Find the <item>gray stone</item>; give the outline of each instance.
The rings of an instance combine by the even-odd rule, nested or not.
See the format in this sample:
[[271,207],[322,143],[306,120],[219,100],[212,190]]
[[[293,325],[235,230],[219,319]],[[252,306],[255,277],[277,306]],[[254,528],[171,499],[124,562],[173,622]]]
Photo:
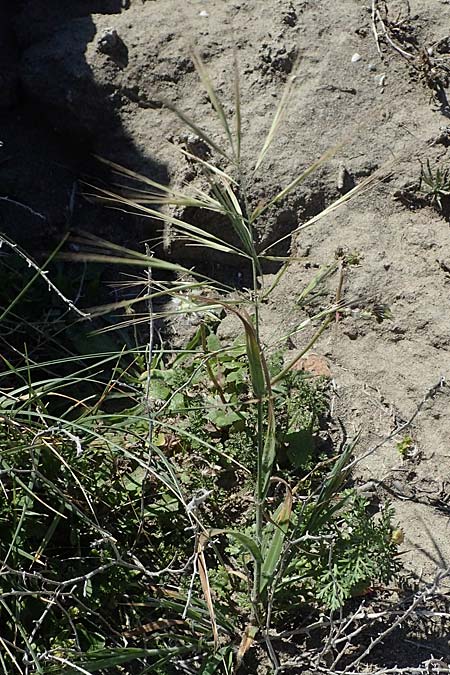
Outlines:
[[92,17],[82,17],[68,22],[58,27],[49,39],[32,45],[24,53],[21,65],[21,77],[25,92],[40,108],[53,126],[60,131],[86,135],[94,135],[112,119],[114,106],[110,95],[114,93],[114,87],[97,83],[94,70],[87,61],[86,54],[88,46],[96,37],[96,28]]

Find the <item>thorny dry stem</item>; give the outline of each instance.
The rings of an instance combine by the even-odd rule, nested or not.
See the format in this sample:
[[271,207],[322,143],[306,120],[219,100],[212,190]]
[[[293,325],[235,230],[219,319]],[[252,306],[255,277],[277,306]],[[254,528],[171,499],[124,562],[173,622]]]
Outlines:
[[378,52],[381,58],[383,58],[380,41],[380,36],[378,32],[378,25],[380,25],[382,32],[382,36],[391,47],[406,59],[410,61],[414,59],[414,55],[401,48],[390,36],[386,22],[383,18],[379,8],[379,0],[372,0],[372,29],[375,39]]
[[[432,584],[416,596],[408,609],[401,615],[371,642],[364,652],[342,671],[344,673],[349,673],[349,671],[364,660],[379,643],[380,643],[409,617],[415,612],[415,610],[427,600],[436,596],[444,579],[449,577],[450,573],[450,567],[445,570],[439,570],[436,575]],[[343,656],[344,649],[340,652]]]
[[[412,617],[419,619],[450,619],[450,613],[425,609],[427,602],[441,598],[448,600],[448,595],[443,594],[440,590],[442,582],[450,577],[450,568],[437,572],[432,582],[423,590],[413,595],[406,609],[404,600],[393,607],[383,611],[370,612],[363,601],[355,612],[349,616],[336,618],[332,616],[324,617],[317,621],[296,631],[284,631],[280,633],[272,633],[272,638],[289,639],[300,634],[309,635],[318,630],[328,629],[329,633],[325,641],[327,646],[312,659],[315,671],[328,675],[372,675],[408,674],[426,675],[432,673],[450,673],[450,666],[445,661],[432,657],[424,660],[420,666],[403,668],[397,666],[377,669],[358,668],[377,646],[383,643],[390,634]],[[355,638],[361,638],[362,633],[369,632],[378,622],[389,622],[388,626],[376,636],[362,652],[342,669],[337,669],[339,662],[353,650],[357,649],[360,643],[355,643]],[[297,661],[284,661],[276,671],[280,673],[304,664]],[[330,655],[332,660],[330,665]]]
[[[346,671],[346,675],[437,675],[441,673],[448,674],[450,671],[448,666],[442,661],[438,659],[431,658],[424,661],[421,666],[412,668],[411,667],[401,668],[396,667],[376,670],[371,669],[371,670]],[[342,675],[342,671],[333,671],[329,669],[318,667],[317,672],[323,673],[326,675]]]
[[25,210],[34,215],[42,220],[46,221],[46,217],[42,214],[36,211],[29,206],[10,198],[6,196],[0,196],[0,200],[14,205]]
[[[382,41],[403,57],[412,66],[429,89],[433,92],[432,97],[439,103],[441,111],[446,117],[450,116],[449,104],[446,91],[449,83],[450,67],[446,64],[446,59],[437,57],[434,53],[434,43],[427,47],[423,44],[420,48],[417,44],[412,44],[412,51],[405,50],[392,36],[395,30],[400,30],[406,26],[410,15],[409,1],[405,0],[406,10],[406,18],[392,20],[388,19],[388,5],[386,0],[372,0],[371,7],[371,25],[380,59],[385,58],[381,47]],[[379,8],[383,5],[383,11]]]
[[0,237],[0,248],[5,245],[12,249],[14,253],[24,260],[30,268],[34,269],[39,276],[46,282],[48,289],[53,291],[67,306],[81,317],[84,318],[89,318],[91,314],[79,310],[71,300],[64,295],[50,279],[48,276],[48,271],[42,269],[25,253],[20,249],[18,245],[11,241],[2,234]]

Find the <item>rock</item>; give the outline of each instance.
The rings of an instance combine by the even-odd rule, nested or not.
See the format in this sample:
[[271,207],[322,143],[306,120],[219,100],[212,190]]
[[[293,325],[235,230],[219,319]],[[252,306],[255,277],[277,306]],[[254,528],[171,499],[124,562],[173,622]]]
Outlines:
[[355,187],[355,182],[353,177],[344,164],[341,162],[339,166],[337,179],[336,183],[338,191],[342,194],[345,194]]
[[291,2],[288,8],[285,12],[282,19],[285,24],[291,27],[295,27],[297,25],[298,19],[297,13],[295,8]]
[[19,47],[26,48],[35,43],[48,38],[62,25],[73,19],[84,17],[88,17],[92,14],[118,14],[124,9],[127,3],[122,0],[89,0],[72,0],[65,2],[58,0],[14,0],[19,7],[14,20],[14,28]]
[[327,361],[324,356],[323,356],[312,353],[307,356],[300,359],[294,367],[294,370],[305,371],[317,377],[331,378],[332,374]]
[[85,53],[89,44],[95,39],[96,28],[92,17],[85,17],[72,20],[59,27],[48,40],[34,44],[25,51],[21,65],[21,78],[26,93],[44,112],[51,124],[59,131],[89,136],[99,132],[112,120],[114,107],[111,96],[114,92],[114,87],[108,87],[96,81],[96,72],[87,61]]
[[97,42],[97,51],[107,55],[118,65],[123,69],[128,63],[128,50],[124,42],[114,28],[107,28],[101,34]]

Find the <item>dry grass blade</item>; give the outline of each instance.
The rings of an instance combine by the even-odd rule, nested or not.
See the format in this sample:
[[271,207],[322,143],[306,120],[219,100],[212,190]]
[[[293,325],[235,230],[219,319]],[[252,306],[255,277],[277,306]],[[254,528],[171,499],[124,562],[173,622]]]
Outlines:
[[273,205],[281,201],[304,180],[320,166],[334,155],[341,145],[338,145],[324,153],[316,162],[311,165],[295,179],[273,198],[266,203],[256,208],[251,217],[251,222],[253,222],[264,212]]
[[[59,255],[58,258],[68,260],[85,262],[103,262],[115,264],[133,265],[138,267],[142,267],[166,270],[184,275],[190,275],[203,282],[209,283],[209,289],[221,290],[228,293],[234,289],[192,269],[151,256],[136,251],[113,243],[86,232],[82,232],[82,236],[74,237],[71,240],[81,246],[86,246],[88,250],[80,252],[66,252]],[[111,255],[110,250],[119,254],[117,255]]]
[[171,232],[179,235],[178,239],[186,242],[186,246],[202,247],[225,253],[248,258],[249,256],[238,249],[228,245],[216,243],[212,246],[210,240],[193,235],[187,235],[181,231],[181,232],[175,228]]
[[164,184],[154,181],[142,174],[136,172],[112,161],[98,155],[94,155],[95,159],[103,164],[112,168],[115,173],[134,179],[139,182],[147,184],[154,188],[163,192],[173,193],[173,190]]
[[[296,302],[300,307],[308,296],[326,279],[333,274],[337,270],[339,266],[339,262],[334,262],[332,263],[321,267],[316,275],[312,279],[309,283],[301,292],[297,298]],[[340,298],[336,300],[339,302]]]
[[[180,308],[172,311],[168,310],[154,313],[154,319],[167,319],[171,317],[182,316],[187,316],[201,313],[205,314],[209,312],[213,312],[220,308],[218,304],[203,306],[201,311],[198,306],[184,306],[180,303]],[[148,314],[144,312],[141,314],[134,313],[130,318],[118,323],[96,330],[91,333],[94,335],[99,335],[125,328],[148,323]]]
[[234,144],[232,135],[223,107],[218,98],[207,71],[204,63],[197,51],[193,50],[191,54],[192,59],[197,72],[207,93],[217,115],[227,136],[234,156]]
[[217,650],[219,640],[214,608],[211,593],[208,574],[204,552],[204,546],[207,539],[206,535],[200,534],[197,550],[198,562],[198,569],[200,581],[210,617],[213,635],[214,646]]
[[[204,229],[182,220],[163,212],[158,211],[126,197],[100,188],[99,192],[107,196],[109,202],[113,204],[122,204],[128,206],[131,212],[138,211],[145,216],[162,222],[172,227],[172,232],[174,232],[201,246],[243,257],[249,257],[249,255],[240,249],[235,247]],[[184,197],[183,202],[185,206],[195,207],[199,206],[208,210],[216,210],[222,212],[221,205],[217,203],[217,208],[211,209],[211,203],[201,203],[194,199]],[[166,203],[170,203],[169,199]]]
[[202,129],[188,116],[171,103],[166,101],[164,105],[167,109],[172,111],[175,115],[198,136],[206,143],[229,161],[232,162],[232,158]]
[[[189,195],[178,196],[174,195],[162,196],[153,193],[136,190],[131,190],[127,189],[122,191],[124,186],[116,184],[114,185],[121,190],[121,195],[131,202],[139,204],[143,206],[150,204],[155,205],[184,206],[188,207],[220,211],[220,205],[218,205],[212,200],[200,199]],[[84,196],[92,200],[93,199],[107,205],[116,203],[117,199],[113,197],[102,196],[97,193],[89,193],[85,192]]]
[[238,57],[236,47],[234,45],[233,52],[234,84],[235,102],[235,108],[236,120],[235,124],[236,132],[236,158],[238,165],[240,165],[241,151],[242,128],[241,111],[241,102],[240,81]]
[[212,164],[193,154],[178,145],[169,142],[169,145],[185,156],[199,164],[204,167],[212,173],[236,185],[239,184],[231,176]]
[[[279,127],[284,118],[287,109],[287,105],[291,96],[293,88],[297,78],[295,74],[289,77],[279,104],[276,111],[269,131],[255,165],[254,174],[258,171],[273,141]],[[295,65],[294,72],[295,73],[297,68]]]
[[302,230],[312,225],[339,208],[358,194],[363,192],[373,186],[374,183],[379,183],[382,179],[380,176],[383,168],[366,178],[360,183],[348,192],[335,201],[329,206],[288,234],[280,238],[271,244],[262,251],[260,255],[265,255],[269,250],[278,245],[287,239],[293,236]]
[[364,191],[370,187],[375,183],[380,183],[382,179],[380,176],[382,171],[380,170],[369,176],[362,181],[348,192],[342,196],[328,207],[298,228],[300,230],[310,226],[322,218],[328,215],[358,194]]
[[71,253],[63,253],[58,256],[58,259],[82,262],[95,262],[113,264],[137,266],[148,268],[150,266],[154,268],[162,269],[173,272],[186,273],[191,273],[190,270],[179,265],[154,258],[150,258],[147,260],[136,257],[124,257],[116,256],[105,253],[77,252]]
[[225,205],[228,204],[228,213],[231,223],[249,256],[256,260],[256,254],[252,237],[249,228],[248,228],[237,197],[230,185],[226,182],[225,187],[225,192],[221,191],[221,195],[224,197]]
[[192,282],[172,285],[168,284],[161,289],[150,294],[147,293],[133,298],[98,306],[94,306],[89,310],[92,316],[99,316],[109,312],[121,309],[126,309],[138,303],[144,303],[169,296],[174,297],[189,291],[199,290],[206,285],[202,282]]
[[[97,155],[93,155],[98,161],[112,168],[114,172],[120,176],[132,179],[139,183],[150,186],[155,192],[148,192],[134,188],[131,190],[129,186],[124,187],[127,191],[148,196],[150,194],[154,195],[155,203],[170,203],[170,200],[185,199],[186,195],[173,189],[162,183],[153,180],[142,174],[138,173],[102,157]],[[174,148],[194,158],[196,161],[201,162],[199,158],[193,156],[174,144],[168,143]],[[101,192],[100,189],[85,182],[84,184]],[[87,195],[92,198],[100,199],[97,194]],[[223,175],[230,180],[232,179],[226,174]],[[211,164],[211,169],[216,169]],[[217,168],[216,172],[221,173]]]
[[235,673],[240,666],[245,655],[252,645],[257,634],[259,629],[252,624],[248,624],[245,628],[236,657],[236,668]]

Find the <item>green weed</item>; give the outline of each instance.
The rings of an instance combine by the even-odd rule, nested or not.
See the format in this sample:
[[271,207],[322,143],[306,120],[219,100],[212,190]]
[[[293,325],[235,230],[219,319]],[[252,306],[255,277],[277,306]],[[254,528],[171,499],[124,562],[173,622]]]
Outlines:
[[450,169],[438,166],[433,170],[428,159],[425,167],[421,165],[421,172],[419,184],[419,191],[425,194],[429,200],[431,206],[438,208],[441,212],[443,209],[443,198],[450,196]]
[[405,459],[409,457],[413,451],[415,446],[413,438],[409,435],[404,435],[397,443],[397,450],[401,456]]
[[[262,342],[260,306],[277,285],[290,259],[277,259],[282,269],[268,290],[261,272],[265,261],[274,261],[269,249],[258,250],[257,230],[264,216],[331,155],[331,151],[305,169],[277,194],[251,209],[251,181],[260,170],[283,118],[295,78],[291,78],[254,166],[245,168],[241,158],[241,116],[238,69],[236,65],[234,128],[226,116],[200,57],[194,55],[194,62],[227,142],[213,139],[183,113],[168,105],[217,155],[210,163],[184,151],[202,172],[209,188],[186,194],[107,162],[117,174],[146,187],[119,193],[97,190],[96,197],[162,223],[177,240],[238,259],[251,270],[252,288],[238,291],[191,268],[85,235],[76,239],[83,252],[64,257],[97,263],[118,263],[143,268],[146,276],[134,282],[136,297],[90,309],[90,317],[122,313],[115,325],[125,329],[145,325],[149,330],[149,344],[92,357],[81,363],[67,359],[71,371],[62,377],[40,375],[39,364],[7,365],[0,378],[9,385],[0,393],[1,430],[0,483],[5,498],[0,507],[1,594],[2,622],[0,665],[6,672],[64,673],[86,672],[121,673],[162,673],[176,672],[227,673],[245,665],[251,645],[258,639],[270,641],[270,629],[286,620],[297,621],[301,606],[311,611],[335,610],[376,581],[388,581],[397,570],[391,508],[385,508],[377,519],[370,514],[368,504],[347,486],[353,442],[334,450],[327,435],[329,382],[295,369],[299,361],[316,342],[342,307],[340,302],[303,319],[289,334],[296,334],[315,326],[299,353],[287,360],[284,347],[268,349]],[[157,319],[194,314],[200,318],[199,326],[183,349],[171,350],[154,344],[154,323]],[[169,206],[186,206],[201,210],[209,218],[218,214],[229,222],[229,231],[217,234],[172,215]],[[217,326],[224,313],[233,313],[241,327],[233,343],[223,343],[217,335]],[[302,307],[312,297],[319,282],[338,269],[336,263],[324,269],[298,297]],[[373,179],[369,179],[297,229],[304,229],[335,209]],[[55,414],[54,398],[64,398],[68,407]],[[233,168],[224,172],[220,158]],[[159,279],[170,272],[170,281]]]

